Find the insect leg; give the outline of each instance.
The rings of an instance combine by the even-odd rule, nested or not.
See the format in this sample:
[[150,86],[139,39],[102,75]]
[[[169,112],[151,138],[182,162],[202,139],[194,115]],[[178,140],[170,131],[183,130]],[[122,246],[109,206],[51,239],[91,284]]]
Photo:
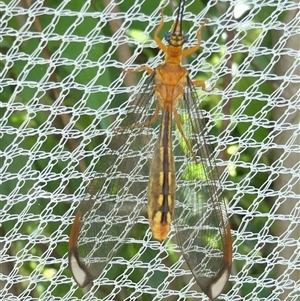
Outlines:
[[194,46],[183,51],[182,53],[182,57],[188,56],[189,55],[197,51],[200,47],[202,38],[201,39],[201,34],[202,28],[209,22],[206,20],[204,20],[204,22],[199,29],[197,33],[197,41],[198,41],[197,45]]

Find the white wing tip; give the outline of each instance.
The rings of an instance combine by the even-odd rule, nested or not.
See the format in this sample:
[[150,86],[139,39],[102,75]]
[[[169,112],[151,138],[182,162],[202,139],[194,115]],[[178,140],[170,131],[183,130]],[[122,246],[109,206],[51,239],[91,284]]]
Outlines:
[[215,282],[211,283],[211,284],[207,289],[207,294],[211,300],[213,300],[217,298],[222,292],[228,281],[229,275],[230,277],[230,273],[229,269],[226,268],[220,276],[219,274],[219,276]]
[[76,252],[70,251],[69,254],[69,265],[74,279],[78,285],[79,286],[83,288],[84,287],[88,285],[93,279],[93,278],[91,275],[82,264],[79,260],[77,256],[76,257]]

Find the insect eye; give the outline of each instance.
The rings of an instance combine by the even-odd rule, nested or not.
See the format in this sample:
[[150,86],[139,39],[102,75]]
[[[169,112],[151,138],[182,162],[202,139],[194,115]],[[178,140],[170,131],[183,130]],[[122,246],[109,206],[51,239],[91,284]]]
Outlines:
[[165,38],[168,43],[170,43],[171,33],[172,32],[168,32],[165,34]]
[[186,43],[187,42],[189,38],[188,34],[183,34],[183,43]]

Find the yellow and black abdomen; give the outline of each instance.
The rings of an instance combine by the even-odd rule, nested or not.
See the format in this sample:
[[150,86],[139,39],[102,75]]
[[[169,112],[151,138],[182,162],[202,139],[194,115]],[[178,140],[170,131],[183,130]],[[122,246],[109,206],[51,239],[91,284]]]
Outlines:
[[167,236],[173,216],[174,211],[176,179],[175,178],[175,168],[174,157],[172,147],[172,110],[163,110],[162,115],[161,127],[158,140],[156,144],[150,169],[148,192],[148,214],[151,228],[154,238],[160,241],[164,240]]

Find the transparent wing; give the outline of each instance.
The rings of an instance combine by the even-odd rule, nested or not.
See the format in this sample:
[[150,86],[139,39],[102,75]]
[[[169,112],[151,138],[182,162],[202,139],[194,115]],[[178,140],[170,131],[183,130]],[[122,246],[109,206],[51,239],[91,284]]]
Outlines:
[[201,115],[198,101],[196,91],[189,77],[184,97],[177,105],[179,120],[186,138],[186,142],[177,130],[178,143],[173,152],[183,154],[181,163],[179,162],[180,168],[177,177],[178,188],[176,192],[175,221],[178,242],[182,249],[182,252],[197,282],[203,291],[212,299],[216,298],[222,291],[227,282],[230,273],[231,263],[231,238],[226,209],[226,205],[222,196],[221,188],[218,179],[218,172],[212,156],[211,148],[206,142],[206,137],[203,117]]
[[99,276],[108,262],[122,245],[126,237],[139,216],[142,209],[146,204],[147,196],[146,192],[148,175],[149,172],[147,158],[144,153],[149,153],[148,147],[152,148],[153,143],[150,128],[144,126],[154,105],[153,93],[154,95],[153,74],[145,83],[120,126],[112,131],[111,136],[107,136],[104,145],[105,149],[95,170],[95,176],[88,188],[87,198],[81,202],[71,231],[69,247],[69,263],[74,278],[79,286],[83,287]]

